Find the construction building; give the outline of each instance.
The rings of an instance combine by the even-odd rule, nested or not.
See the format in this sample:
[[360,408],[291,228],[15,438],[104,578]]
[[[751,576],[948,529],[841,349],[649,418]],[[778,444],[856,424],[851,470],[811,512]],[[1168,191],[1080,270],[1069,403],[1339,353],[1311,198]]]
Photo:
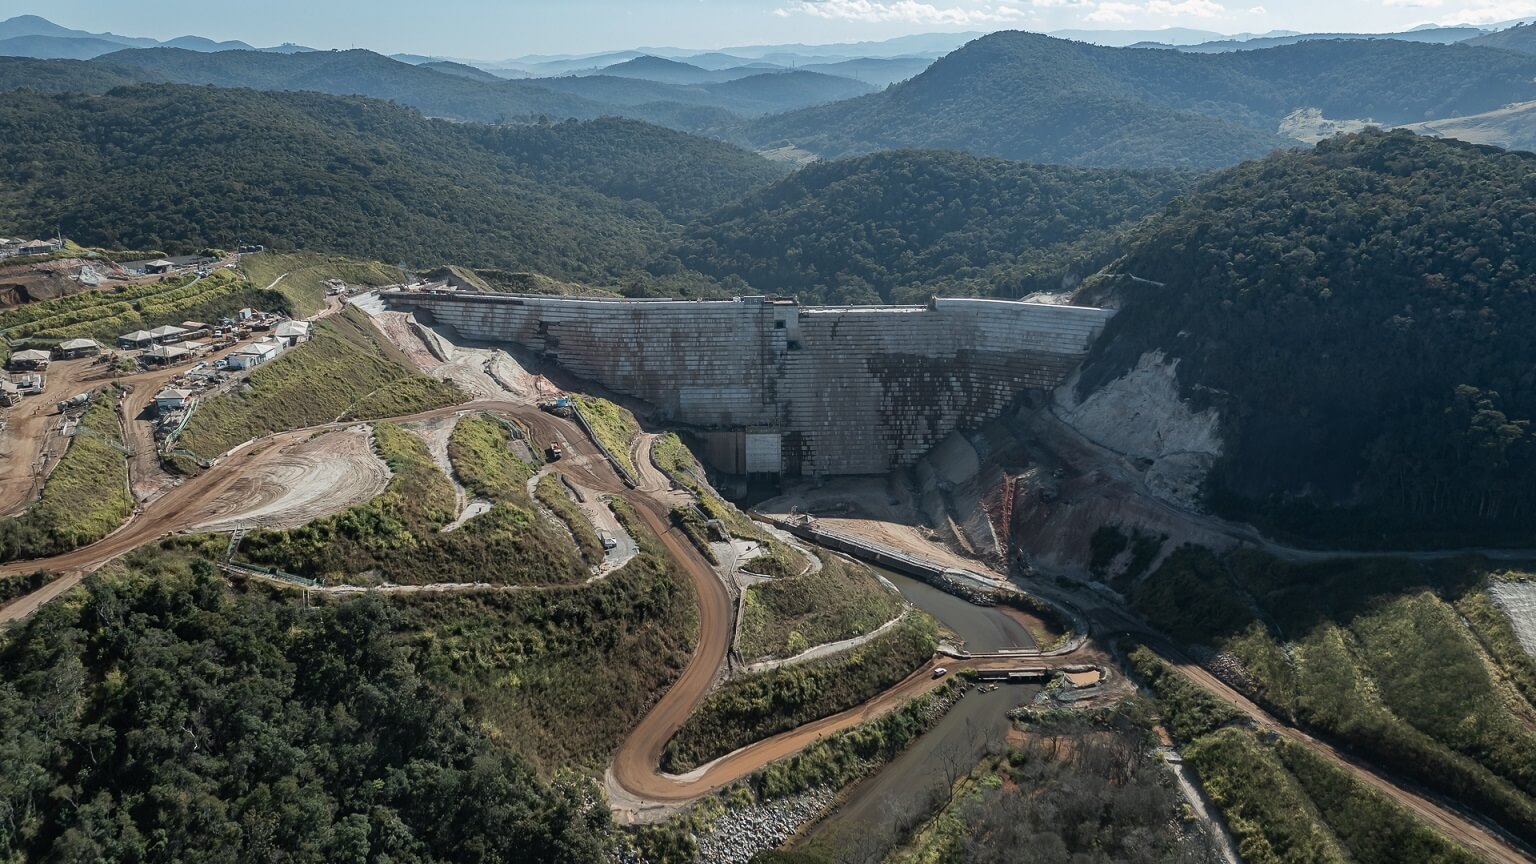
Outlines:
[[878,474],[913,463],[952,431],[975,428],[1005,411],[1023,392],[1055,389],[1082,360],[1113,313],[1103,309],[994,300],[938,298],[923,306],[802,307],[794,299],[750,297],[727,301],[622,300],[444,291],[383,292],[389,308],[416,312],[424,323],[449,326],[465,339],[514,344],[581,377],[648,403],[657,422],[688,428],[704,442],[704,457],[715,469],[732,474],[799,476]]
[[186,338],[188,331],[184,328],[172,325],[163,325],[148,331],[157,344],[172,344],[182,341]]
[[169,388],[158,393],[155,397],[157,412],[163,414],[185,409],[193,395],[191,390]]
[[176,345],[154,345],[145,351],[140,357],[144,362],[159,365],[169,365],[187,360],[191,357],[192,352],[184,346]]
[[249,369],[275,359],[283,350],[282,342],[263,340],[242,347],[230,353],[226,359],[231,367],[239,369]]
[[57,357],[65,360],[97,355],[101,350],[100,346],[94,340],[81,338],[62,341],[56,346],[54,352]]
[[9,362],[9,368],[13,370],[34,370],[39,371],[47,369],[51,358],[50,352],[45,350],[32,349],[17,352],[12,355]]
[[118,341],[121,348],[128,349],[138,349],[145,348],[154,343],[154,334],[145,330],[139,330],[121,335]]

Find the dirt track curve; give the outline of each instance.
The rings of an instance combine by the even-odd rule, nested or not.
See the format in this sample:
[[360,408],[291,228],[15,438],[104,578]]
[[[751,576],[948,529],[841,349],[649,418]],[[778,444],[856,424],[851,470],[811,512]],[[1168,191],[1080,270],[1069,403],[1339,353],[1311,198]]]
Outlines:
[[[665,775],[659,768],[664,746],[709,694],[727,657],[733,625],[733,603],[724,583],[686,537],[670,525],[668,503],[661,499],[658,479],[646,477],[643,491],[626,488],[592,442],[575,427],[522,403],[483,400],[398,418],[393,423],[438,418],[469,411],[490,411],[518,418],[541,440],[565,440],[571,453],[555,467],[588,488],[619,496],[628,502],[688,576],[696,594],[699,613],[698,645],[683,672],[615,751],[610,779],[638,804],[666,805],[686,802],[726,786],[829,735],[879,717],[942,683],[931,672],[941,662],[950,669],[1072,665],[1084,662],[1088,651],[1052,657],[932,661],[869,702],[742,748],[682,776]],[[0,625],[19,620],[78,584],[84,575],[119,556],[168,534],[189,530],[207,518],[208,506],[281,453],[284,445],[320,430],[355,425],[339,423],[271,435],[238,450],[204,473],[154,499],[120,529],[95,544],[53,558],[0,565],[0,575],[45,569],[63,574],[47,586],[0,609]],[[1187,676],[1268,728],[1316,751],[1491,862],[1522,862],[1531,860],[1508,841],[1473,820],[1402,787],[1328,745],[1282,723],[1167,645],[1156,649]]]
[[1385,777],[1375,769],[1343,753],[1334,747],[1282,722],[1168,644],[1148,645],[1182,674],[1224,702],[1249,716],[1264,730],[1273,732],[1304,746],[1411,812],[1421,820],[1467,848],[1485,860],[1496,862],[1530,862],[1532,857],[1517,848],[1514,842],[1475,820],[1442,805]]

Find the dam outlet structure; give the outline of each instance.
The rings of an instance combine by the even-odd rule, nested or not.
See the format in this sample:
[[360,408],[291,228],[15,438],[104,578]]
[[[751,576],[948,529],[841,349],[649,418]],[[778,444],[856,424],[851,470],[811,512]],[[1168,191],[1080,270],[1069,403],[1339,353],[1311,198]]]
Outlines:
[[924,306],[806,307],[789,298],[759,297],[699,301],[538,296],[449,290],[382,292],[388,308],[415,313],[424,324],[448,326],[461,337],[478,342],[512,344],[576,376],[647,403],[656,422],[687,428],[703,442],[703,459],[722,473],[787,477],[879,474],[911,465],[951,432],[975,428],[1005,411],[1025,391],[1051,391],[1082,361],[1114,311],[1106,309],[982,299],[936,298]]

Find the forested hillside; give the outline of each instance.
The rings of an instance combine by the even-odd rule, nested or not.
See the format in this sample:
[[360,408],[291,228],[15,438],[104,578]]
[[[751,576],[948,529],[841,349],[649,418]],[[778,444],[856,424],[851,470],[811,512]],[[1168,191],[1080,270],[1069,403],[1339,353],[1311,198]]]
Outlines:
[[1469,45],[1516,51],[1527,54],[1536,54],[1536,24],[1524,24],[1467,40]]
[[147,71],[76,60],[43,60],[20,57],[0,56],[0,91],[26,89],[46,93],[76,93],[99,94],[118,86],[153,81],[156,77]]
[[427,120],[412,111],[365,99],[145,84],[101,96],[14,94],[0,105],[0,220],[21,232],[43,235],[61,224],[66,235],[90,245],[181,251],[244,241],[280,248],[311,248],[416,264],[458,263],[605,280],[636,269],[677,231],[675,223],[714,209],[781,175],[781,169],[736,148],[630,121],[615,120],[508,127],[488,127]]
[[1295,144],[1275,134],[1281,119],[1298,108],[1319,107],[1326,116],[1402,123],[1488,111],[1512,101],[1536,98],[1536,58],[1486,49],[1389,41],[1315,41],[1263,50],[1204,55],[1167,50],[1106,48],[1026,33],[1002,32],[979,39],[930,66],[923,74],[881,93],[846,102],[766,118],[744,127],[743,138],[758,146],[788,141],[825,157],[898,147],[942,147],[1023,160],[1087,165],[1213,167],[1261,156],[1273,148]]
[[420,608],[371,599],[307,608],[266,595],[233,593],[211,564],[146,551],[90,582],[69,601],[52,604],[0,643],[0,765],[0,855],[9,861],[358,861],[443,862],[524,860],[568,864],[603,861],[611,832],[609,814],[585,780],[542,781],[524,760],[493,741],[481,719],[428,680],[448,666],[408,640],[423,627]]
[[1319,143],[1315,152],[1282,154],[1224,172],[1135,232],[1111,272],[1166,284],[1162,287],[1111,276],[1103,284],[1120,288],[1124,306],[1096,348],[1079,387],[1089,391],[1126,371],[1145,351],[1160,350],[1179,361],[1178,379],[1190,400],[1220,408],[1226,451],[1210,481],[1211,500],[1221,512],[1293,531],[1352,543],[1529,542],[1536,497],[1536,452],[1528,420],[1536,415],[1536,367],[1532,366],[1531,334],[1536,328],[1536,156],[1397,132],[1371,131]]
[[814,165],[696,222],[676,249],[653,265],[662,273],[685,267],[718,279],[741,278],[756,292],[798,294],[803,301],[835,303],[920,302],[935,294],[1017,297],[1036,291],[1062,290],[1112,260],[1117,253],[1117,229],[1159,208],[1193,182],[1192,175],[1175,172],[1141,172],[1031,165],[941,151],[897,151]]

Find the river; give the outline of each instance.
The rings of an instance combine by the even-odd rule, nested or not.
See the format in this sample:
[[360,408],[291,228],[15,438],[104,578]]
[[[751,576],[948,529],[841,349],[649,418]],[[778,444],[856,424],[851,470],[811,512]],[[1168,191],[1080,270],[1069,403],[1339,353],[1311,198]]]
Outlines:
[[[831,860],[853,862],[879,862],[894,848],[899,833],[914,821],[928,817],[938,795],[943,795],[956,772],[967,773],[989,750],[1003,747],[1009,728],[1007,711],[1032,701],[1041,688],[1033,685],[1011,685],[984,694],[973,687],[937,725],[876,774],[856,784],[838,810],[810,831],[796,848],[820,851]],[[968,650],[979,652],[1036,647],[1025,627],[996,607],[979,607],[909,577],[881,569],[880,574],[895,584],[909,601],[930,614],[965,641]]]
[[1023,624],[994,607],[981,607],[910,577],[876,567],[877,572],[895,585],[912,604],[933,616],[963,640],[965,648],[973,653],[981,653],[1013,648],[1033,649],[1039,647]]

